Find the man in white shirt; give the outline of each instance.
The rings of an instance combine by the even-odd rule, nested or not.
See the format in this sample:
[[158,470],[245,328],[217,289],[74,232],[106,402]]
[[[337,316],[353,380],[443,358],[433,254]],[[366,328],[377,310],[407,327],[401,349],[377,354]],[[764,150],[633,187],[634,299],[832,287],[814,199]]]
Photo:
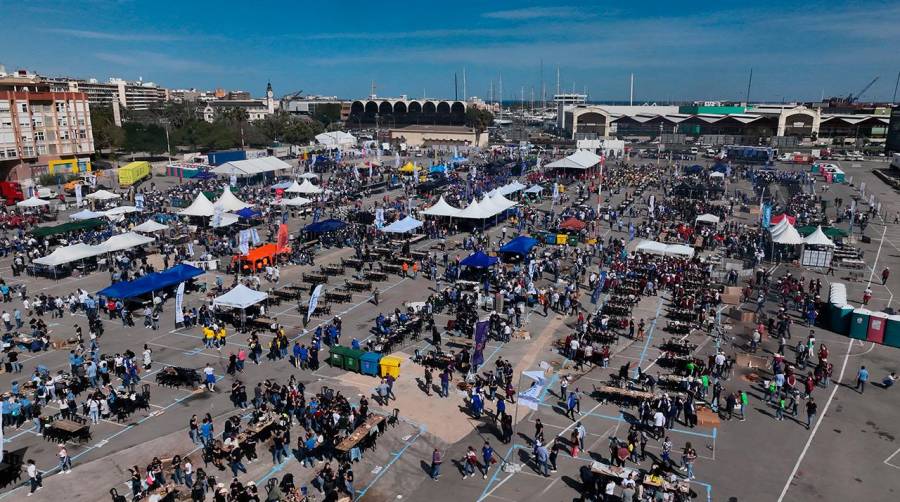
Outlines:
[[27,462],[27,473],[29,478],[30,490],[27,496],[32,496],[35,491],[42,489],[42,479],[41,474],[38,470],[35,464],[34,460],[30,459]]

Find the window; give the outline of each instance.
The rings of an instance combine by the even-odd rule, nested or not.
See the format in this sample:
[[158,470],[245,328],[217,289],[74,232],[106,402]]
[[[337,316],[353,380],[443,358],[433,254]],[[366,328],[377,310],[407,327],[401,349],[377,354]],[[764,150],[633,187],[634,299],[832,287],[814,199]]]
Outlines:
[[38,155],[45,155],[47,152],[47,147],[44,145],[38,145],[37,147],[37,151]]
[[27,103],[21,103],[19,104],[20,108],[20,112],[23,113],[27,113],[28,109],[27,107]]
[[64,112],[66,107],[65,102],[57,102],[56,105],[56,110],[58,113],[62,113]]
[[34,156],[34,148],[30,146],[27,146],[23,147],[24,156],[26,157],[30,157]]
[[36,131],[34,137],[35,141],[37,141],[41,142],[45,141],[44,132],[42,131]]
[[81,139],[86,139],[86,134],[85,130],[81,129],[83,130],[79,130],[78,134],[78,138]]
[[67,127],[67,119],[64,117],[58,119],[58,125],[61,127]]
[[14,148],[12,149],[7,149],[6,151],[8,159],[9,158],[14,158],[18,157],[16,150]]

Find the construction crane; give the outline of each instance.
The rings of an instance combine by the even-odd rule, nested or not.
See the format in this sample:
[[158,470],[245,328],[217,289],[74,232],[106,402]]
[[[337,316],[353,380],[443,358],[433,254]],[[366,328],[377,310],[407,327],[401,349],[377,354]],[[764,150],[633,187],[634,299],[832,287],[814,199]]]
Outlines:
[[847,103],[853,103],[859,100],[859,99],[865,92],[869,90],[874,83],[879,79],[879,76],[876,76],[860,91],[854,96],[853,94],[848,95],[846,99]]
[[300,90],[295,92],[284,94],[281,99],[284,101],[288,101],[302,96],[303,94],[303,90]]

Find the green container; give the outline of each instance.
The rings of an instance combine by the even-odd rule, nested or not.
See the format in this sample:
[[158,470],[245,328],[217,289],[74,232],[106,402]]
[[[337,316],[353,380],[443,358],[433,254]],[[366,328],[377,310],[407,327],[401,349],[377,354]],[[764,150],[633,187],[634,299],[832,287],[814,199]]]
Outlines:
[[568,236],[568,245],[571,246],[577,246],[579,242],[579,235],[575,234],[573,234]]
[[887,323],[884,338],[884,345],[900,348],[900,315],[892,315],[887,318]]
[[828,319],[829,323],[829,329],[839,334],[846,336],[849,334],[851,320],[853,311],[853,307],[848,305],[841,305],[829,304],[829,315]]
[[344,356],[344,369],[348,371],[356,372],[360,371],[361,358],[367,352],[360,350],[350,349],[346,349],[346,352]]
[[849,334],[851,338],[862,340],[867,340],[868,334],[869,318],[872,312],[864,308],[857,308],[852,313]]
[[348,352],[352,350],[348,347],[338,346],[333,346],[330,350],[330,355],[328,359],[328,363],[333,367],[341,368],[345,368]]

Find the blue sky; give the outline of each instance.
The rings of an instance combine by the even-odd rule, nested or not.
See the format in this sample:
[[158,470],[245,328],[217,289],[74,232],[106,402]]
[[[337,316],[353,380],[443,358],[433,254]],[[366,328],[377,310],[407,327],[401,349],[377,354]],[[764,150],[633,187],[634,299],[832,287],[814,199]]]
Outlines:
[[9,70],[23,67],[45,74],[151,80],[168,87],[247,89],[260,96],[270,78],[278,95],[299,90],[348,98],[366,96],[375,79],[378,95],[453,97],[453,72],[458,74],[462,95],[462,72],[465,67],[468,95],[486,96],[492,79],[496,89],[502,73],[505,99],[518,99],[524,86],[526,99],[540,95],[540,61],[549,95],[555,91],[558,64],[564,89],[588,90],[592,100],[627,100],[629,73],[635,73],[635,101],[678,99],[743,99],[750,66],[755,70],[751,99],[780,100],[810,99],[858,91],[875,76],[881,77],[864,98],[890,100],[900,65],[900,2],[876,1],[842,2],[673,2],[508,1],[478,2],[381,2],[346,0],[336,2],[124,1],[1,1],[0,60]]

